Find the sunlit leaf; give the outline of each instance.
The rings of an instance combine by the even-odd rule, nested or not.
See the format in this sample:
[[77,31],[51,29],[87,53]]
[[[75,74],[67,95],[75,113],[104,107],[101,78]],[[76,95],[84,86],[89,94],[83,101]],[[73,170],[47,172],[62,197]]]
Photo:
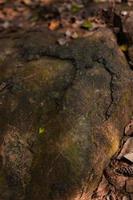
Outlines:
[[93,28],[93,25],[91,21],[87,20],[85,21],[84,21],[82,25],[81,26],[81,27],[86,29],[89,30]]
[[59,28],[60,24],[60,21],[58,20],[52,20],[49,25],[48,28],[53,31]]
[[45,128],[44,127],[40,127],[39,130],[39,135],[44,135],[45,131]]

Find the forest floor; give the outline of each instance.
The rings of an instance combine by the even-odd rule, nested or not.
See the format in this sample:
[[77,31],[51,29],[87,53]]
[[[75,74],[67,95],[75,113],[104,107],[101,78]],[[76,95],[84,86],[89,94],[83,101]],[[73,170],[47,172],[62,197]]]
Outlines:
[[126,54],[128,59],[128,47],[131,46],[132,29],[133,27],[129,24],[125,22],[130,18],[129,21],[133,21],[133,4],[132,0],[128,4],[116,3],[109,3],[105,1],[103,2],[99,0],[94,3],[87,4],[87,6],[83,5],[81,0],[74,0],[76,1],[66,0],[63,1],[59,0],[23,0],[15,0],[17,1],[9,0],[0,0],[0,30],[1,36],[7,32],[14,32],[19,30],[42,29],[46,27],[52,31],[57,31],[62,32],[64,36],[58,41],[61,46],[70,40],[75,39],[79,37],[85,37],[95,30],[100,27],[110,27],[115,34],[117,38],[118,43],[122,51]]

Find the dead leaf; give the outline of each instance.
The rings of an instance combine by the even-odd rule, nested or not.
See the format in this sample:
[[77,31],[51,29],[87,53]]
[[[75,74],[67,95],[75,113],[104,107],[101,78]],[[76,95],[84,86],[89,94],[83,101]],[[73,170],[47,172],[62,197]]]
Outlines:
[[23,0],[22,2],[27,5],[30,5],[32,2],[32,0]]
[[119,168],[115,169],[115,172],[123,176],[124,178],[124,176],[127,177],[132,177],[133,175],[133,167],[131,166],[124,166],[122,167],[117,167]]
[[60,46],[61,44],[61,46],[66,44],[68,41],[68,39],[64,38],[59,38],[57,41]]
[[71,8],[71,12],[75,14],[79,12],[84,6],[81,4],[73,3]]
[[125,158],[131,162],[133,163],[133,153],[127,153],[129,154],[125,154],[124,157]]
[[127,135],[128,136],[133,134],[133,120],[131,120],[129,124],[125,127],[125,135]]
[[126,182],[126,191],[130,193],[133,193],[133,179],[131,178],[129,178]]
[[78,33],[70,30],[67,30],[65,34],[66,36],[66,37],[74,39],[78,38]]
[[60,21],[58,20],[52,20],[49,25],[48,28],[53,31],[59,28],[60,24]]
[[128,200],[130,199],[126,196],[124,196],[123,195],[122,200]]
[[126,155],[126,154],[131,153],[133,152],[133,138],[128,138],[126,142],[124,144],[120,153],[117,157],[117,159],[120,159]]
[[78,36],[77,32],[74,32],[71,37],[74,39],[78,38]]
[[125,169],[129,166],[126,163],[120,162],[116,160],[113,160],[110,165],[110,166],[107,167],[104,172],[105,177],[112,186],[114,186],[115,189],[121,191],[123,191],[125,187],[125,182],[128,178],[127,176],[123,176],[123,174],[118,172],[120,172],[120,171],[122,172],[121,170]]
[[72,33],[70,30],[67,30],[65,33],[65,34],[67,37],[71,37]]
[[89,30],[93,28],[93,25],[91,21],[89,20],[85,20],[81,26],[83,28]]

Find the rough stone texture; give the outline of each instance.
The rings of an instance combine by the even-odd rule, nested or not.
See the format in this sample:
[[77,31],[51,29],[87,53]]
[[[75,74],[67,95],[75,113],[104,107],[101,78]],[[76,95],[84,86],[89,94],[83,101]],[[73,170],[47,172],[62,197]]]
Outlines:
[[113,35],[108,29],[99,29],[86,38],[82,38],[74,40],[63,46],[57,45],[57,38],[63,37],[57,33],[52,33],[46,30],[42,31],[30,31],[26,33],[11,34],[5,38],[1,38],[0,55],[0,139],[1,148],[0,151],[1,156],[0,173],[0,199],[5,200],[71,200],[90,200],[93,192],[96,188],[99,182],[103,169],[110,159],[118,149],[124,126],[128,123],[133,111],[132,99],[133,97],[132,72],[128,66],[124,57],[117,45]]
[[133,43],[133,22],[132,24],[133,20],[133,11],[131,10],[128,14],[128,15],[125,20],[123,24],[124,31],[127,33],[132,41]]
[[128,52],[129,58],[132,63],[133,63],[133,44],[130,48],[129,46]]

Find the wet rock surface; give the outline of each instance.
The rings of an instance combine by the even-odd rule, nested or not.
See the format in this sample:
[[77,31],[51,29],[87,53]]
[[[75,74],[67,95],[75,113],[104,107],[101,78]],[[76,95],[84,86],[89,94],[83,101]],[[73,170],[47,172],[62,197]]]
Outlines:
[[58,45],[57,40],[63,36],[57,33],[52,33],[46,30],[42,31],[33,31],[11,34],[5,38],[1,38],[0,57],[0,111],[1,115],[0,122],[1,165],[0,172],[0,199],[5,200],[13,199],[16,200],[38,200],[59,200],[68,199],[66,200],[90,199],[100,180],[103,170],[110,159],[114,155],[118,149],[122,135],[123,129],[129,120],[132,114],[133,109],[132,100],[133,95],[132,78],[132,72],[128,65],[124,56],[118,47],[113,34],[107,29],[98,29],[85,38],[80,38],[69,42],[63,45]]

